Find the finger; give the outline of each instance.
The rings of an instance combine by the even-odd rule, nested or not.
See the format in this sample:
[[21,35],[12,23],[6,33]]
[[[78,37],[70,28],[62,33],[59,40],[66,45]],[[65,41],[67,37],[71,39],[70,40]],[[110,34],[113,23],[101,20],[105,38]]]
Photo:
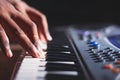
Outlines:
[[2,51],[9,57],[11,58],[13,55],[11,50],[10,47],[9,41],[7,36],[1,24],[0,26],[0,42]]
[[[52,40],[52,38],[48,30],[48,26],[46,17],[41,13],[33,8],[29,8],[27,11],[27,13],[30,17],[37,25],[39,30],[39,35],[41,39],[42,37],[42,40],[46,40],[47,41]],[[43,37],[44,35],[44,39]]]
[[[13,6],[15,6],[16,10],[22,13],[25,16],[26,19],[28,18],[28,19],[30,19],[27,13],[26,13],[26,9],[24,9],[30,7],[25,2],[21,1],[21,3],[20,3],[21,5],[18,4],[18,3],[15,2],[13,5]],[[25,25],[22,25],[22,24],[25,24],[22,22],[22,24],[21,24],[21,21],[24,21],[22,20],[20,21],[19,19],[15,20],[17,22],[17,24],[22,25],[22,26],[25,26]],[[45,40],[44,37],[42,37],[42,41],[43,39]],[[27,31],[28,32],[29,30]],[[16,17],[15,18],[16,19]],[[29,21],[30,22],[30,20]],[[24,6],[24,7],[23,6]],[[17,16],[18,17],[18,16]],[[24,19],[24,18],[23,19]],[[19,21],[18,20],[19,20]],[[28,23],[28,22],[27,23]],[[20,23],[20,24],[19,23]],[[24,27],[25,28],[25,27]],[[26,32],[26,31],[25,31]]]
[[[16,5],[14,5],[16,9],[23,14],[28,18],[30,19],[27,13],[26,13],[26,9],[24,7],[30,7],[25,2],[22,2],[22,4],[23,6],[20,5],[17,2]],[[42,33],[40,33],[41,31],[38,33],[41,34],[42,36],[40,36],[40,38],[42,41],[46,41]],[[18,21],[19,23],[20,21]],[[25,6],[23,7],[23,6]],[[24,26],[22,25],[22,26]],[[21,24],[20,24],[21,25]]]
[[15,14],[17,16],[12,16],[12,18],[17,24],[26,34],[27,36],[28,34],[28,36],[33,43],[34,43],[39,40],[38,32],[37,25],[31,20],[23,14],[19,13],[17,15]]
[[18,15],[17,13],[17,17],[12,17],[15,21],[22,29],[23,31],[24,29],[25,34],[26,32],[28,36],[32,42],[41,53],[42,54],[43,53],[42,48],[40,43],[39,45],[40,42],[38,34],[38,30],[36,24],[31,20],[29,18],[25,16],[22,16],[25,14],[20,14]]
[[[10,17],[4,16],[2,22],[2,24],[10,30],[11,30],[11,32],[14,37],[14,39],[16,39],[20,45],[34,57],[40,57],[40,56],[39,52],[33,44],[22,30]],[[9,26],[9,27],[8,28],[8,26]]]

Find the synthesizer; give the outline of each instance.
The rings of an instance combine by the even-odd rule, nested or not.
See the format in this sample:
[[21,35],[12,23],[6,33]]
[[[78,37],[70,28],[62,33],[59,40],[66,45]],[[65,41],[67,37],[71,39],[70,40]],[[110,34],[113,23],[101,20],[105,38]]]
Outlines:
[[68,28],[67,29],[63,27],[61,30],[61,28],[51,29],[51,34],[53,37],[53,41],[49,42],[48,43],[48,47],[46,51],[45,49],[46,59],[32,58],[27,52],[23,51],[17,60],[16,65],[15,63],[14,69],[12,73],[11,80],[120,80],[120,30],[119,26],[115,25],[110,25],[103,28],[97,29],[87,29],[76,27],[71,26]]

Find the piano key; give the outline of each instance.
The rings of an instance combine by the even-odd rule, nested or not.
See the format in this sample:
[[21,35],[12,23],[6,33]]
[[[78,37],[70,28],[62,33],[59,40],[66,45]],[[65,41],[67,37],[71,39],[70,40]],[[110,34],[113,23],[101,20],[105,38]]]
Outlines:
[[54,48],[71,48],[67,45],[59,45],[53,44],[55,45],[48,45],[48,49],[49,47]]
[[77,67],[76,66],[72,64],[73,65],[69,64],[65,64],[55,63],[47,63],[46,66],[46,71],[77,71]]
[[75,57],[75,56],[63,54],[48,54],[47,53],[46,58],[53,57],[58,57],[58,56],[62,58],[64,57],[67,58],[74,59]]
[[35,80],[36,79],[37,71],[38,70],[26,70],[22,69],[24,70],[19,69],[18,73],[16,73],[20,75],[16,75],[16,76],[15,80],[24,80],[22,79],[27,80]]
[[[48,71],[45,76],[45,80],[54,80],[52,79],[61,80],[71,80],[75,79],[76,80],[78,75],[78,72],[74,71]],[[37,80],[41,79],[43,76],[39,75],[38,74]],[[42,72],[39,73],[42,74]]]
[[[52,74],[48,74],[45,79],[46,80],[54,80],[52,79],[59,80],[84,80],[86,79],[82,79],[77,76],[62,75]],[[39,80],[39,79],[40,78],[36,79]]]
[[71,61],[47,61],[47,63],[55,63],[66,64],[75,64],[75,62]]
[[58,75],[62,75],[73,76],[77,76],[78,74],[78,72],[76,71],[38,71],[37,74],[38,77],[45,77],[47,75],[51,75],[53,74],[56,75],[54,74]]
[[71,54],[72,55],[70,51],[47,51],[47,54]]
[[52,57],[46,57],[46,61],[76,61],[76,59],[74,58],[69,58],[56,56],[57,57],[50,56]]
[[22,62],[23,63],[36,63],[40,64],[53,63],[61,63],[64,64],[62,63],[67,64],[74,64],[74,61],[46,61],[46,59],[34,58],[24,58]]
[[78,75],[78,72],[76,71],[48,71],[48,74],[54,74],[63,75],[76,76]]
[[70,49],[62,48],[49,48],[45,51],[59,51],[57,52],[62,51],[70,51]]
[[39,61],[44,62],[45,62],[46,59],[34,58],[24,58],[22,62],[25,63],[39,63]]

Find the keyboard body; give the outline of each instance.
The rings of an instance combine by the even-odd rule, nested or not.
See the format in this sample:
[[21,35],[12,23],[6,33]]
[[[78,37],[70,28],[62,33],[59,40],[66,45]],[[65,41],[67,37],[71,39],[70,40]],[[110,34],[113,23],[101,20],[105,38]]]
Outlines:
[[33,58],[28,54],[24,51],[22,52],[17,61],[12,74],[11,79],[12,80],[120,80],[120,74],[119,76],[120,70],[120,51],[119,47],[120,39],[120,30],[119,26],[113,25],[111,25],[104,28],[98,29],[82,29],[78,27],[77,28],[72,26],[71,28],[71,26],[68,28],[61,28],[51,29],[51,34],[53,37],[53,41],[49,42],[48,43],[48,47],[46,51],[46,59],[43,59]]

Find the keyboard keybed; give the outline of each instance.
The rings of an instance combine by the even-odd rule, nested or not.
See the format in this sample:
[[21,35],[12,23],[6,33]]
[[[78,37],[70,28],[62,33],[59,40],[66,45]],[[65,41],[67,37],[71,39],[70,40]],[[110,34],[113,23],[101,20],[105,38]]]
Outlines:
[[82,69],[78,63],[76,56],[67,38],[64,33],[58,33],[60,32],[56,33],[57,32],[53,33],[52,32],[53,40],[53,41],[48,43],[48,49],[45,51],[47,52],[46,55],[46,59],[31,58],[31,56],[28,56],[30,55],[24,57],[22,61],[23,62],[19,62],[18,60],[17,64],[21,64],[17,72],[17,75],[15,76],[15,80],[86,80]]

